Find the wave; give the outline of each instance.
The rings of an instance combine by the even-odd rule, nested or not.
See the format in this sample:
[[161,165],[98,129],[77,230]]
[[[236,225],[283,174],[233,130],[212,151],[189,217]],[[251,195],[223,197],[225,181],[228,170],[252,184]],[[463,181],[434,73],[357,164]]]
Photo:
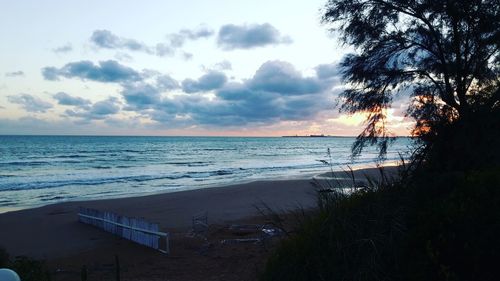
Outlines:
[[188,178],[192,176],[184,174],[180,174],[178,175],[145,175],[127,176],[123,176],[100,178],[71,179],[66,180],[44,181],[37,181],[17,183],[0,183],[0,191],[9,191],[24,190],[41,189],[54,188],[75,185],[81,185],[85,186],[107,184],[114,183],[137,182],[142,182],[155,180],[168,179],[174,180],[184,178]]
[[210,175],[215,176],[229,175],[233,174],[233,172],[228,170],[219,170],[211,172],[210,171]]
[[61,196],[52,196],[54,197],[45,198],[41,198],[40,201],[51,201],[58,200],[67,199],[71,197]]
[[27,156],[23,158],[28,159],[38,159],[42,158],[47,159],[52,159],[63,158],[61,159],[68,158],[86,158],[91,157],[87,155],[75,154],[66,155],[68,154],[62,154],[60,155],[56,155],[50,156],[42,155],[44,156],[39,155]]
[[163,164],[167,164],[180,166],[197,167],[209,166],[210,165],[214,163],[210,161],[206,162],[208,161],[180,161],[178,162],[163,162]]
[[50,165],[51,163],[47,161],[13,161],[11,162],[0,162],[0,167],[5,166],[5,167],[10,166],[37,166],[46,165]]
[[97,169],[110,169],[113,167],[107,166],[92,166],[92,168]]
[[[143,182],[166,179],[171,180],[176,180],[186,178],[207,178],[215,176],[225,176],[234,174],[234,171],[240,169],[222,169],[218,170],[203,172],[192,172],[164,175],[145,175],[123,176],[93,178],[77,179],[37,181],[12,183],[0,183],[0,191],[11,191],[20,190],[41,189],[54,188],[74,185],[82,185],[84,186],[116,183],[137,182]],[[98,169],[109,169],[109,167],[103,166],[92,167]]]
[[195,150],[206,151],[235,151],[239,149],[235,148],[205,148],[203,149],[197,149]]

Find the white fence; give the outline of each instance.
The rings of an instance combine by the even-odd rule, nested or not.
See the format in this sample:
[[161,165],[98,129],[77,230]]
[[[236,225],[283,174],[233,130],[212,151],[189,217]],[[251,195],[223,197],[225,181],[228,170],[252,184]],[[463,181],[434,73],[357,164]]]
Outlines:
[[84,208],[80,208],[78,214],[80,222],[87,224],[89,224],[126,239],[130,240],[142,245],[153,248],[168,255],[170,251],[169,238],[169,233],[159,232],[159,224],[151,223],[143,219],[135,218],[130,218],[125,216],[121,216],[110,212],[105,212],[93,209]]

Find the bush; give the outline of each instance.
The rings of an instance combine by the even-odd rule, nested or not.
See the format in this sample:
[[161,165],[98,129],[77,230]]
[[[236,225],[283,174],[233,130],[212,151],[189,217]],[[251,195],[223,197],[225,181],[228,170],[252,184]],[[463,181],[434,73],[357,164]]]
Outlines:
[[44,262],[23,256],[19,256],[12,260],[9,259],[9,255],[5,249],[0,248],[0,268],[8,268],[13,270],[20,276],[21,280],[26,281],[50,281],[50,276],[49,271],[47,267]]
[[350,197],[336,196],[322,200],[323,207],[318,214],[305,224],[297,235],[283,243],[269,260],[261,280],[387,280],[392,278],[396,273],[399,261],[398,256],[400,245],[405,233],[404,198],[399,187],[392,187],[377,191],[371,190],[356,193]]
[[9,268],[17,272],[20,277],[22,281],[50,281],[50,276],[49,271],[47,267],[44,262],[23,256],[17,256],[10,264]]
[[420,257],[408,257],[408,266],[415,265],[414,260],[420,260],[419,267],[414,266],[411,270],[414,276],[422,275],[417,280],[427,279],[452,280],[498,280],[495,267],[500,255],[500,243],[498,239],[500,232],[500,169],[491,169],[486,171],[463,174],[447,174],[436,177],[428,185],[419,187],[420,191],[418,199],[419,209],[413,218],[409,240],[411,247],[419,250],[413,253]]
[[486,171],[464,173],[460,172],[422,175],[418,178],[357,193],[351,196],[337,196],[332,200],[322,200],[322,209],[303,225],[298,234],[283,242],[269,260],[260,280],[481,280],[497,280],[495,264],[500,258],[500,218],[500,169],[491,169]]

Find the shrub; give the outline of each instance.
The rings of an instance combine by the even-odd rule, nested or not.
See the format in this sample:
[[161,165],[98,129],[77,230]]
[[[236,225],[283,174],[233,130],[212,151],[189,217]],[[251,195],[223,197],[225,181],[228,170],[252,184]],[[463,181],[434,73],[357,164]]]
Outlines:
[[436,173],[420,174],[419,178],[407,179],[399,183],[383,185],[378,188],[357,192],[350,196],[334,196],[322,201],[320,211],[306,222],[296,235],[282,242],[274,254],[269,259],[261,280],[460,280],[497,280],[495,263],[499,260],[500,254],[500,172],[500,168],[492,168],[485,171]]
[[21,280],[26,281],[50,281],[50,276],[49,271],[47,267],[43,261],[38,260],[22,256],[15,257],[15,260],[10,260],[8,252],[3,248],[0,247],[0,268],[8,268],[13,270],[20,276]]

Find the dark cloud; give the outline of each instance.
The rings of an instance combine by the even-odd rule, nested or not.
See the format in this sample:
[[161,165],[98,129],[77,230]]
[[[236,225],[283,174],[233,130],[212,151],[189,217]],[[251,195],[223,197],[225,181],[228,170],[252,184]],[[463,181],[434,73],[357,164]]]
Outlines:
[[73,49],[72,45],[69,43],[68,43],[64,45],[53,49],[52,51],[55,53],[67,53],[72,51]]
[[91,104],[90,100],[85,99],[78,97],[74,97],[64,92],[58,92],[52,97],[57,100],[59,105],[78,106],[85,106]]
[[156,87],[152,85],[145,83],[136,83],[124,85],[124,89],[122,90],[122,94],[128,106],[125,107],[126,110],[134,111],[135,110],[141,110],[151,108],[161,103],[161,95],[160,90]]
[[16,77],[23,76],[26,74],[22,71],[15,71],[13,72],[9,72],[5,73],[5,76],[8,77]]
[[112,97],[106,100],[97,102],[93,104],[89,111],[89,113],[93,115],[94,116],[104,116],[112,114],[117,114],[120,109],[120,108],[118,104],[118,100]]
[[[129,68],[125,73],[133,73],[133,75],[123,75],[123,79],[112,78],[100,74],[104,68],[102,63],[95,65],[89,62],[68,64],[61,68],[47,68],[45,74],[60,77],[75,77],[100,81],[117,81],[122,87],[121,93],[124,103],[116,99],[111,99],[92,104],[85,104],[77,98],[60,94],[55,98],[66,104],[74,104],[75,108],[66,111],[66,116],[73,117],[82,122],[89,122],[108,118],[121,110],[133,112],[138,116],[155,121],[157,125],[172,128],[183,128],[195,125],[206,128],[268,125],[283,121],[310,121],[327,112],[332,111],[333,99],[332,89],[338,82],[338,75],[332,70],[333,66],[321,65],[316,67],[312,76],[306,76],[289,63],[281,61],[268,61],[260,66],[251,78],[237,82],[229,82],[226,74],[213,68],[197,79],[186,79],[180,83],[171,77],[152,70],[144,70],[140,73]],[[214,95],[205,95],[210,90]],[[90,69],[93,71],[84,71],[80,69]]]
[[46,81],[47,80],[54,81],[59,80],[58,75],[59,77],[59,70],[55,67],[43,67],[41,71],[42,75]]
[[122,95],[127,103],[126,110],[139,110],[146,109],[161,102],[161,93],[175,90],[180,88],[179,82],[168,75],[159,73],[151,70],[144,70],[144,77],[153,78],[154,83],[147,83],[144,81],[125,83],[123,85]]
[[106,61],[102,61],[97,65],[90,61],[82,61],[69,63],[61,68],[49,67],[42,68],[42,75],[47,80],[57,80],[61,77],[72,78],[79,78],[83,80],[89,80],[103,82],[117,82],[136,81],[141,79],[140,74],[131,68],[124,66],[113,60],[108,60]]
[[[184,80],[182,84],[183,91],[190,94],[178,95],[164,95],[158,84],[138,83],[124,87],[122,94],[127,104],[126,109],[136,111],[142,116],[153,120],[170,128],[197,125],[208,128],[213,127],[219,127],[251,125],[267,125],[282,121],[301,121],[314,120],[316,116],[332,109],[333,99],[330,90],[336,80],[332,79],[320,79],[316,76],[307,77],[298,71],[289,63],[280,61],[270,61],[265,63],[258,69],[253,77],[242,82],[228,82],[224,74],[216,71],[211,71],[196,80],[190,79]],[[210,98],[202,93],[210,90],[214,91],[215,97]]]
[[270,45],[287,44],[292,42],[291,38],[287,36],[282,36],[280,32],[274,27],[268,23],[263,24],[243,25],[232,25],[234,24],[223,25],[218,32],[217,42],[220,47],[227,50],[240,49],[248,49]]
[[280,93],[286,95],[297,95],[311,93],[317,93],[324,89],[321,87],[323,86],[317,78],[309,78],[303,77],[301,73],[296,70],[290,63],[279,61],[268,61],[259,68],[253,78],[249,83],[249,85],[252,89]]
[[95,30],[91,36],[90,41],[98,47],[102,48],[111,49],[124,49],[132,51],[141,51],[151,54],[154,52],[148,46],[143,43],[136,40],[120,37],[114,34],[108,30]]
[[204,92],[217,89],[221,87],[226,83],[227,79],[226,75],[224,73],[217,71],[210,71],[202,76],[197,80],[189,79],[185,79],[182,83],[182,87],[183,91],[187,93]]
[[215,112],[215,116],[210,116],[210,112],[199,112],[205,114],[197,119],[203,119],[211,123],[218,124],[216,116],[220,115],[223,116],[222,124],[228,125],[232,122],[236,125],[242,125],[255,122],[264,123],[276,121],[281,118],[288,119],[284,116],[282,116],[285,100],[281,98],[279,94],[275,93],[251,90],[244,85],[239,83],[232,84],[217,92],[217,96],[221,99],[221,104],[213,108],[211,112]]
[[26,111],[31,112],[36,112],[43,113],[47,111],[49,109],[53,107],[53,105],[38,98],[31,95],[22,93],[22,94],[7,97],[10,103],[11,102],[12,103],[21,105]]
[[[250,123],[269,124],[279,121],[296,121],[309,120],[329,107],[328,97],[330,93],[324,90],[328,86],[315,84],[314,91],[293,90],[291,95],[287,79],[282,79],[272,80],[274,74],[270,73],[269,77],[265,78],[257,71],[256,75],[251,79],[243,83],[232,83],[217,92],[217,97],[225,103],[231,110],[224,109],[225,117],[224,123],[227,124],[230,120],[234,120],[234,125],[244,125]],[[304,89],[300,81],[306,81],[307,85],[310,79],[314,81],[314,78],[305,78],[300,75],[295,77],[299,82],[295,84]],[[216,124],[218,124],[216,118],[210,118],[210,116],[203,116]],[[229,112],[233,113],[230,115],[226,114]],[[259,88],[254,86],[259,84]],[[264,82],[270,82],[266,85]]]
[[73,117],[81,118],[88,121],[93,120],[101,120],[106,118],[110,115],[117,114],[120,110],[120,103],[118,99],[114,97],[107,98],[109,99],[101,101],[95,103],[90,106],[81,107],[76,109],[69,109],[65,111],[66,116]]

